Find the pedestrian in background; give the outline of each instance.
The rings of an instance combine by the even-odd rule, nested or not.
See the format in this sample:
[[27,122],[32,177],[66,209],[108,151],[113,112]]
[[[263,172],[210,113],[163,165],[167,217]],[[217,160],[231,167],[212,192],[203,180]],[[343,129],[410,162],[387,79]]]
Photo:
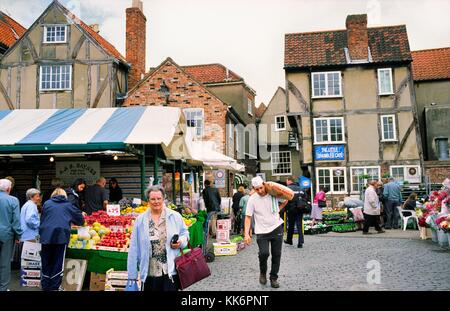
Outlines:
[[86,210],[85,209],[84,202],[84,191],[86,187],[86,182],[85,180],[81,178],[77,178],[74,182],[70,188],[66,189],[67,197],[68,201],[69,201],[76,207],[82,211]]
[[370,181],[366,190],[365,189],[364,204],[364,218],[365,220],[363,230],[363,234],[369,234],[369,228],[373,225],[378,233],[384,233],[385,231],[381,229],[379,224],[380,208],[380,204],[377,192],[376,193],[377,181],[374,180]]
[[207,217],[210,223],[211,234],[214,236],[216,233],[217,213],[221,212],[221,197],[218,189],[212,186],[211,181],[207,179],[204,183],[205,187],[202,192],[202,195],[208,215]]
[[234,224],[235,233],[240,235],[241,227],[241,219],[242,211],[239,204],[241,199],[245,196],[245,186],[242,184],[240,184],[236,193],[233,195],[232,200],[232,207],[235,221]]
[[259,257],[260,273],[259,282],[264,286],[267,282],[267,260],[271,253],[272,260],[270,275],[270,279],[271,287],[275,288],[279,288],[278,275],[281,257],[283,240],[283,221],[280,217],[279,213],[280,209],[284,208],[288,201],[286,200],[284,204],[279,205],[277,198],[268,194],[265,187],[263,179],[259,176],[252,179],[252,183],[255,193],[248,199],[246,211],[246,217],[244,231],[244,240],[247,245],[251,245],[251,238],[249,234],[252,216],[254,216],[255,222],[255,233],[257,236],[257,242],[259,250]]
[[122,189],[120,187],[116,178],[111,178],[109,182],[109,202],[111,202],[118,203],[123,197]]
[[[250,190],[249,189],[245,189],[245,193],[244,197],[242,197],[239,203],[240,208],[242,217],[241,218],[241,228],[244,228],[245,222],[246,209],[249,197],[255,193],[254,189]],[[253,216],[251,222],[250,237],[251,237],[253,233],[254,229],[254,218]]]
[[385,225],[385,229],[399,229],[399,213],[397,207],[402,204],[402,200],[401,189],[398,183],[395,182],[394,178],[390,177],[388,183],[384,185],[383,195],[386,200],[386,204],[385,208],[386,210],[387,220]]
[[19,205],[22,206],[26,201],[23,197],[23,195],[20,195],[19,191],[17,189],[15,180],[12,176],[8,176],[4,178],[10,181],[11,181],[11,188],[10,195],[17,198],[19,201]]
[[106,180],[103,176],[97,179],[96,184],[88,187],[85,191],[85,211],[89,216],[94,212],[101,210],[106,210],[108,202],[108,196],[105,188],[106,184]]
[[314,198],[312,207],[311,216],[312,222],[312,226],[314,226],[317,220],[322,220],[322,208],[326,207],[326,192],[328,192],[327,188],[323,186],[319,186],[319,192],[317,192]]
[[6,179],[0,179],[0,291],[7,291],[10,282],[11,274],[11,262],[14,244],[14,240],[18,244],[22,231],[20,224],[20,207],[18,199],[10,195],[10,192],[12,188],[12,184],[10,180]]
[[44,203],[39,231],[40,235],[41,251],[41,264],[42,268],[41,285],[42,290],[49,291],[63,290],[61,286],[63,275],[65,251],[70,239],[71,223],[80,226],[84,224],[84,218],[81,210],[68,201],[66,192],[61,188],[57,188],[51,195],[50,199]]
[[41,194],[39,190],[34,188],[31,188],[26,191],[26,196],[28,200],[22,207],[20,214],[20,218],[21,228],[23,232],[21,238],[21,242],[27,241],[36,242],[39,235],[40,217],[38,209],[38,204],[40,204],[41,197],[40,194]]
[[294,198],[287,203],[286,207],[288,224],[287,237],[285,241],[286,244],[293,245],[293,237],[295,226],[297,227],[298,235],[298,240],[297,247],[302,249],[304,242],[303,229],[303,212],[305,211],[308,204],[308,200],[305,193],[302,190],[297,182],[296,183],[297,178],[292,176],[287,178],[286,181],[287,187],[294,191]]
[[383,194],[384,188],[383,183],[382,181],[378,181],[376,185],[376,190],[378,197],[380,205],[380,215],[379,219],[380,227],[384,227],[385,221],[384,222],[385,209],[384,198]]

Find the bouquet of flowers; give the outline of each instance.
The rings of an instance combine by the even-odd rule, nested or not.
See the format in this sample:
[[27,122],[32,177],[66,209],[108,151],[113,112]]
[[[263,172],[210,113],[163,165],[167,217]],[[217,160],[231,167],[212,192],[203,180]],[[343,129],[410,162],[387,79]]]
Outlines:
[[447,216],[442,216],[437,219],[436,221],[437,227],[447,233],[449,233],[450,231],[450,226],[449,228],[450,222],[450,215],[445,215]]

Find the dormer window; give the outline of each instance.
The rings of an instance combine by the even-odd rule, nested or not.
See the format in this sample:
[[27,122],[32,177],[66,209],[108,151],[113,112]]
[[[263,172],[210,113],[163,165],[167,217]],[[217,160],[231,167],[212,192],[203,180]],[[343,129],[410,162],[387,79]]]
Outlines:
[[44,27],[44,43],[66,43],[67,39],[67,26],[65,25],[47,25],[45,26]]

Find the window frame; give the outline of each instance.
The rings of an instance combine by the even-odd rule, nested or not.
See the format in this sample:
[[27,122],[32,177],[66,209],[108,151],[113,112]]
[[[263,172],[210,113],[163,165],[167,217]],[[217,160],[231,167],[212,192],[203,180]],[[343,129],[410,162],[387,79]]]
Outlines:
[[[343,97],[342,90],[342,72],[340,71],[327,71],[323,72],[312,72],[311,79],[311,91],[312,97],[313,99],[318,98],[339,98]],[[337,95],[327,95],[329,94],[323,95],[315,95],[314,90],[314,83],[315,79],[314,78],[319,75],[324,74],[325,76],[325,89],[328,94],[328,74],[335,74],[338,73],[339,79],[339,94]]]
[[[43,43],[46,44],[56,44],[67,43],[68,37],[67,39],[68,31],[68,25],[62,24],[46,24],[48,25],[44,25],[43,38]],[[64,27],[64,38],[65,40],[63,41],[47,41],[47,29],[51,27]],[[55,30],[55,40],[56,40],[56,28]]]
[[[342,117],[320,117],[318,118],[313,118],[314,141],[314,145],[336,144],[344,144],[346,143],[345,138],[345,125],[344,118]],[[331,133],[330,120],[333,119],[340,119],[342,123],[342,140],[340,141],[332,141],[331,138]],[[327,120],[327,128],[328,140],[319,142],[317,140],[318,135],[317,134],[316,120],[320,121],[323,120]]]
[[[319,186],[320,188],[319,179],[319,170],[328,170],[330,173],[330,186],[329,193],[334,194],[347,194],[348,192],[347,168],[345,167],[316,167],[316,193],[319,192]],[[343,171],[344,181],[344,187],[345,187],[344,191],[333,191],[334,186],[333,177],[333,171],[338,169]]]
[[[382,96],[383,95],[392,95],[394,94],[393,89],[393,83],[392,68],[379,68],[378,70],[377,68],[378,86],[378,94]],[[381,76],[383,76],[379,73],[382,71],[385,71],[388,70],[390,74],[389,76],[390,80],[390,91],[386,92],[382,92],[381,85]]]
[[[71,91],[72,89],[72,80],[73,68],[72,64],[42,64],[44,65],[40,65],[39,72],[39,91],[42,92],[67,91]],[[49,67],[51,68],[50,77],[54,76],[53,75],[53,67],[57,67],[56,66],[62,67],[66,66],[70,69],[69,72],[69,87],[67,88],[42,88],[43,68],[45,67]],[[50,78],[50,80],[50,85],[52,82]],[[62,74],[60,71],[60,75]],[[61,79],[60,82],[61,84]]]
[[[288,176],[292,175],[292,155],[291,151],[278,151],[274,152],[271,152],[270,162],[271,164],[271,170],[272,176]],[[276,154],[282,154],[280,153],[285,153],[289,154],[289,157],[290,161],[288,162],[290,171],[289,173],[274,173],[274,164],[273,159],[274,159],[273,155]],[[285,163],[287,162],[279,162],[281,163],[277,163],[275,164]],[[280,159],[280,156],[279,157]]]
[[350,177],[351,181],[350,183],[351,193],[360,193],[360,191],[356,189],[356,191],[353,187],[353,170],[360,169],[364,169],[364,174],[367,174],[367,169],[377,169],[378,171],[378,175],[380,180],[381,178],[381,167],[379,166],[354,166],[350,167]]
[[[278,115],[274,117],[275,123],[275,131],[283,131],[287,130],[286,117],[285,115]],[[283,118],[284,127],[282,128],[278,128],[278,123],[277,118]]]
[[[382,137],[381,138],[381,142],[394,142],[398,141],[397,138],[397,132],[396,119],[396,115],[394,114],[389,114],[385,115],[380,115],[380,119],[381,133]],[[392,117],[393,121],[393,130],[394,138],[390,139],[386,139],[385,137],[384,126],[384,118],[388,118],[386,117]]]
[[201,131],[201,135],[199,136],[197,133],[197,122],[195,122],[199,119],[194,119],[195,125],[195,131],[194,140],[202,140],[204,136],[205,118],[204,109],[202,108],[183,108],[183,112],[185,116],[186,120],[186,124],[188,129],[193,127],[188,126],[188,120],[192,120],[193,119],[188,119],[186,112],[196,112],[201,111],[202,117],[201,121],[202,121]]

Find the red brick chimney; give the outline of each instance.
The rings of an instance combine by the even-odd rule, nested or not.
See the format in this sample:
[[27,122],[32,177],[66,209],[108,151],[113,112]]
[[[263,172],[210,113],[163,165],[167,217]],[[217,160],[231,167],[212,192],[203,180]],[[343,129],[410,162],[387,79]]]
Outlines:
[[368,42],[367,19],[367,14],[362,14],[360,15],[348,15],[346,20],[347,38],[347,43],[351,60],[353,61],[358,60],[368,60]]
[[128,81],[128,89],[133,88],[141,79],[145,73],[146,39],[146,18],[143,12],[143,3],[139,0],[133,0],[132,7],[126,9],[126,59],[131,65]]

